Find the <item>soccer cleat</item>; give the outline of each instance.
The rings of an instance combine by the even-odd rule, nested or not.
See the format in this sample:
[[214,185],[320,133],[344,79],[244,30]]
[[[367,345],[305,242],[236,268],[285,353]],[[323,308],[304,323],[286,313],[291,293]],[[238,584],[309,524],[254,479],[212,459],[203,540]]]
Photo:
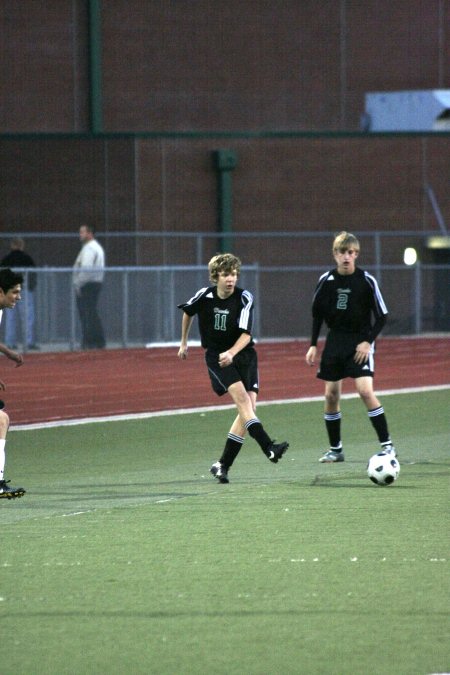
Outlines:
[[223,466],[218,460],[211,466],[210,471],[213,476],[217,479],[219,483],[225,484],[229,483],[229,481],[226,469]]
[[283,455],[289,447],[289,442],[284,442],[277,444],[273,442],[267,449],[266,453],[268,458],[271,462],[276,463],[281,459]]
[[26,492],[24,488],[20,487],[12,487],[8,485],[10,481],[0,480],[0,498],[5,498],[10,499],[22,497]]
[[396,450],[392,443],[389,444],[385,446],[382,446],[382,451],[394,457],[398,457],[397,456]]
[[324,463],[328,463],[343,462],[345,458],[343,452],[341,451],[337,452],[339,451],[328,450],[319,460],[319,462]]

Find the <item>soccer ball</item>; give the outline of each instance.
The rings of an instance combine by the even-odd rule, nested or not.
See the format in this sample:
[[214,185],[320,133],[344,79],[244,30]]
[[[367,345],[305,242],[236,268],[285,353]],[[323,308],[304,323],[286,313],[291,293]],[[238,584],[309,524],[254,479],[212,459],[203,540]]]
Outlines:
[[396,481],[400,472],[400,465],[396,457],[391,454],[384,452],[380,452],[370,457],[367,467],[367,474],[371,481],[378,485],[389,485]]

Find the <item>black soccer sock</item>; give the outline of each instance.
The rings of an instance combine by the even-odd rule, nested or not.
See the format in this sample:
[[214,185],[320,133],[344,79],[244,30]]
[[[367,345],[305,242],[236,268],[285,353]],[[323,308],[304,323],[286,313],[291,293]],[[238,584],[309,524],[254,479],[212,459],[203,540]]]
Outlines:
[[380,444],[387,444],[390,440],[387,422],[384,412],[384,409],[381,405],[380,407],[372,410],[369,410],[368,413],[369,418],[377,434]]
[[329,439],[330,449],[336,452],[342,451],[341,432],[341,420],[342,416],[340,411],[335,413],[325,413],[324,416],[325,423]]
[[244,438],[234,434],[229,433],[227,439],[221,458],[219,460],[224,467],[227,471],[232,465],[235,459],[239,453],[244,442]]
[[264,429],[261,423],[258,418],[253,418],[246,423],[245,426],[251,437],[255,439],[260,446],[264,453],[267,455],[268,449],[272,443],[272,441]]

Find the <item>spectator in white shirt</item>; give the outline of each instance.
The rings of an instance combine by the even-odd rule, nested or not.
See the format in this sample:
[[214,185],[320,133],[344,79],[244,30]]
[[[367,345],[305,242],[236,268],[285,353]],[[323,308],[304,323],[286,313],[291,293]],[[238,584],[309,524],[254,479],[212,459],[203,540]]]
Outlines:
[[105,340],[103,328],[97,309],[97,305],[104,277],[105,257],[103,248],[95,238],[93,229],[88,225],[81,225],[79,234],[82,247],[74,263],[73,284],[75,290],[77,305],[81,323],[82,336],[81,349],[101,349],[105,347]]

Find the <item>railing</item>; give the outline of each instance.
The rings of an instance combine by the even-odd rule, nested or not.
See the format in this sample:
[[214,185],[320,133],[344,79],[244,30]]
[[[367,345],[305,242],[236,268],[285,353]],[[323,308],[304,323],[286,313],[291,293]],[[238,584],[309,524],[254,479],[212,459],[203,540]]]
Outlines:
[[[285,244],[285,255],[296,256],[296,263],[301,264],[322,265],[324,259],[323,250],[329,255],[331,243],[336,233],[332,231],[309,232],[301,230],[301,224],[298,229],[293,231],[249,232],[218,232],[170,231],[98,231],[96,235],[106,249],[110,264],[127,265],[134,263],[140,264],[138,257],[139,244],[146,240],[152,240],[152,249],[160,248],[162,252],[158,262],[165,265],[173,265],[180,260],[180,242],[190,242],[189,251],[183,253],[181,260],[185,259],[186,264],[205,265],[212,254],[219,248],[230,250],[247,244],[254,249],[254,260],[265,260],[260,248],[267,250],[267,244],[277,241]],[[430,237],[447,236],[436,230],[388,230],[367,231],[359,230],[355,233],[361,241],[365,260],[370,264],[378,277],[384,264],[393,259],[389,256],[387,248],[395,247],[398,261],[404,248],[415,244],[425,247]],[[39,260],[54,260],[54,250],[58,247],[57,259],[63,266],[72,264],[79,249],[79,237],[77,232],[26,232],[19,235],[28,242],[26,247],[31,253],[40,250]],[[6,252],[8,240],[18,236],[18,232],[6,232],[1,234],[0,239]],[[57,242],[74,241],[73,247],[64,246],[62,251]],[[111,263],[108,248],[114,249],[113,255],[115,262]],[[323,240],[323,247],[315,245]]]
[[[206,267],[198,266],[120,267],[106,268],[99,309],[109,347],[132,347],[150,344],[178,342],[180,334],[181,313],[176,304],[188,300],[199,288],[209,285]],[[259,339],[309,337],[311,323],[311,299],[318,277],[324,270],[323,266],[253,266],[243,266],[239,284],[249,289],[255,296],[255,337]],[[450,330],[450,265],[425,265],[419,263],[413,266],[395,265],[365,266],[368,270],[383,278],[383,292],[390,314],[385,334],[407,335]],[[72,267],[34,268],[38,280],[35,293],[36,319],[36,341],[47,350],[74,350],[80,347],[80,333],[75,296],[72,284]],[[9,311],[20,312],[20,328],[17,340],[26,349],[24,338],[28,311],[28,297],[24,293],[24,302],[13,310],[5,310],[0,332],[0,340],[4,342],[5,328]],[[199,339],[196,321],[191,332],[192,339]],[[30,269],[23,269],[25,288]]]

